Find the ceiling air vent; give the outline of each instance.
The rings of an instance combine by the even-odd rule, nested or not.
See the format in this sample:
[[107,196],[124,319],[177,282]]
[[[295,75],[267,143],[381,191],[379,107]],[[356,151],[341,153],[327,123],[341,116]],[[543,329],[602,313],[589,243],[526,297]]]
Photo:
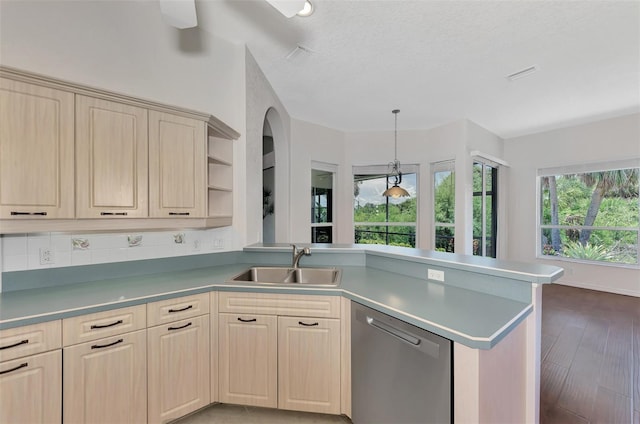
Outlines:
[[506,76],[506,78],[510,81],[514,81],[532,74],[538,70],[538,67],[535,65],[529,67],[516,72]]

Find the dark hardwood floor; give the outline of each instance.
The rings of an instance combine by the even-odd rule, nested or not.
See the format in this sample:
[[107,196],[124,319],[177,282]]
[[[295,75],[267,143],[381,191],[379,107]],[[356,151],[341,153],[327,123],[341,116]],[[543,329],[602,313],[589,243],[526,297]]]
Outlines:
[[551,284],[543,287],[542,317],[541,424],[599,423],[614,424],[640,424],[640,298]]

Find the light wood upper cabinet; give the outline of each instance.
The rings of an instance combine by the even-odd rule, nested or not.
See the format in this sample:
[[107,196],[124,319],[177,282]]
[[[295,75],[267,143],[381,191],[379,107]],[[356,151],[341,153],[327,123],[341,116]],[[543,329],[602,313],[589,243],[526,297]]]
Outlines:
[[4,219],[47,218],[74,218],[74,94],[63,91],[6,79],[0,77],[0,218]]
[[146,330],[141,330],[64,348],[63,365],[64,388],[63,393],[63,422],[71,424],[84,423],[147,423],[147,351]]
[[340,351],[341,347],[340,320],[332,319],[285,317],[279,316],[278,321],[278,408],[332,414],[341,414],[341,361]]
[[76,101],[76,187],[77,199],[76,214],[78,218],[131,217],[148,217],[148,125],[147,110],[139,107],[78,95]]
[[206,126],[205,122],[161,112],[150,110],[149,115],[149,180],[150,184],[149,201],[149,216],[154,217],[205,217],[206,179],[206,161],[207,153]]
[[219,397],[221,402],[274,408],[278,406],[277,393],[277,316],[228,314],[219,313]]
[[27,423],[31,424],[60,423],[62,414],[62,360],[61,349],[0,363],[0,423]]

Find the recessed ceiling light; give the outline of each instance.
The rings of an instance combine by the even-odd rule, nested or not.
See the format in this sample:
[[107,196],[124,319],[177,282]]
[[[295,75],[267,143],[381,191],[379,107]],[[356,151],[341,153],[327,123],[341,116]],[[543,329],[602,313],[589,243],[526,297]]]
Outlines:
[[298,12],[297,15],[303,17],[307,17],[313,14],[314,10],[313,4],[309,1],[311,0],[306,0],[304,4],[304,5],[303,9]]
[[512,74],[506,76],[507,80],[513,81],[524,77],[532,74],[538,70],[537,66],[535,65],[534,65],[516,72]]

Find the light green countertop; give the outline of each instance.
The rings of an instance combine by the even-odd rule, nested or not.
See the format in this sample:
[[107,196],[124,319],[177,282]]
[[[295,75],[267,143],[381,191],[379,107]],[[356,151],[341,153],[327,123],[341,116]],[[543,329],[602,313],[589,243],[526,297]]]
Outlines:
[[523,320],[533,309],[530,301],[507,296],[500,296],[466,288],[458,284],[445,284],[362,265],[338,265],[342,270],[342,283],[336,287],[282,284],[278,285],[243,284],[225,282],[252,264],[266,262],[265,257],[247,253],[241,263],[223,264],[209,267],[109,279],[0,293],[0,329],[9,328],[150,302],[169,298],[210,291],[234,291],[340,295],[472,348],[490,349]]

